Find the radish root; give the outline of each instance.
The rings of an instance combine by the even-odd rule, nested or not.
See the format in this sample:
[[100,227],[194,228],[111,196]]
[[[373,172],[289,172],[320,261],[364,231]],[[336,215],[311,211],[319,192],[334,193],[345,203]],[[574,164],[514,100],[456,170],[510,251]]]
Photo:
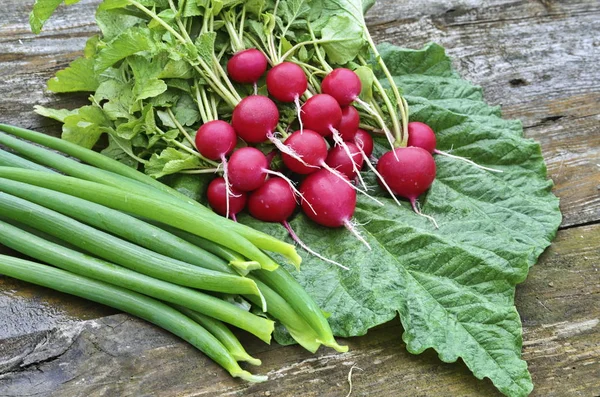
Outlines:
[[331,127],[331,130],[334,142],[336,145],[341,146],[344,151],[349,158],[352,164],[353,170],[365,191],[369,190],[360,172],[352,154],[349,148],[342,138],[338,131],[335,128]]
[[279,177],[287,182],[290,187],[294,193],[295,195],[299,196],[301,200],[306,202],[311,209],[312,211],[315,215],[317,214],[313,207],[309,201],[305,199],[301,192],[296,188],[294,182],[282,173],[275,171],[266,169],[262,171],[266,172],[265,173]]
[[415,199],[410,199],[411,204],[413,209],[415,213],[428,219],[433,223],[436,229],[439,229],[439,226],[435,219],[431,216],[425,214],[421,212],[421,211],[418,207],[417,200]]
[[466,158],[450,154],[450,153],[442,151],[435,149],[433,153],[437,154],[460,160],[472,165],[478,168],[492,172],[504,173],[502,172],[504,171],[496,169],[483,166],[480,165]]
[[350,270],[349,268],[335,261],[329,259],[319,254],[307,246],[295,233],[287,221],[285,221],[282,223],[290,235],[291,238],[306,251],[324,261],[335,265],[345,270]]
[[297,152],[290,147],[281,142],[280,140],[271,133],[266,136],[270,142],[274,144],[279,151],[288,155],[298,161],[303,165],[310,168],[319,168],[318,166],[307,164]]
[[372,250],[371,246],[369,244],[364,238],[358,231],[355,224],[353,224],[353,222],[346,220],[344,223],[345,228],[349,231],[361,242],[370,250]]
[[351,187],[358,192],[364,195],[381,206],[384,206],[384,203],[383,203],[374,197],[370,195],[365,191],[352,184],[345,176],[335,169],[331,167],[324,162],[321,165],[322,167],[330,172],[339,178],[345,183]]

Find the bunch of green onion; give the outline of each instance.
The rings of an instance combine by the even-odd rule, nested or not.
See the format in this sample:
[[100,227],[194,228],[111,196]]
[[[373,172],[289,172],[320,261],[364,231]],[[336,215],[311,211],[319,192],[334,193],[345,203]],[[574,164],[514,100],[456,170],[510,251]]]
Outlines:
[[[169,331],[195,346],[233,375],[253,382],[264,381],[267,377],[254,375],[239,367],[238,360],[260,365],[260,360],[250,356],[226,324],[242,329],[269,343],[277,319],[301,346],[314,353],[321,344],[345,352],[347,347],[338,345],[320,308],[285,269],[279,266],[266,252],[278,253],[298,267],[301,260],[293,246],[261,232],[218,216],[204,206],[173,189],[117,161],[60,139],[26,129],[0,124],[0,145],[10,148],[11,152],[0,149],[0,243],[32,259],[28,260],[0,254],[0,274],[91,300],[137,316]],[[242,297],[267,314],[258,315],[232,302],[231,295]],[[54,151],[81,160],[76,161]]]

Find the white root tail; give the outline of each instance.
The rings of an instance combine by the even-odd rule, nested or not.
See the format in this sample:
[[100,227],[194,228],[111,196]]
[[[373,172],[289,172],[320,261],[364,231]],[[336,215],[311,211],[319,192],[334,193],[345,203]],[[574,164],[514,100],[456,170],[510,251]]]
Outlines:
[[305,162],[299,154],[292,148],[286,145],[271,133],[267,134],[267,138],[270,142],[274,144],[279,151],[288,155],[298,161],[303,165],[310,168],[319,168],[319,166],[311,165]]
[[335,265],[345,270],[350,270],[349,268],[337,262],[327,258],[319,254],[307,246],[295,233],[287,221],[285,221],[282,223],[290,235],[291,238],[306,251],[324,261]]
[[345,183],[351,187],[351,188],[364,195],[381,206],[384,206],[384,203],[383,203],[374,197],[370,195],[365,191],[352,184],[345,176],[335,169],[331,167],[324,162],[321,165],[322,167],[330,172],[339,178]]
[[358,231],[355,226],[351,221],[347,220],[344,223],[345,228],[348,230],[362,243],[370,250],[372,250],[371,246],[369,244],[364,238]]
[[418,207],[416,199],[411,199],[410,201],[413,209],[415,213],[428,219],[433,223],[436,229],[439,229],[439,226],[434,217],[422,213]]
[[286,181],[296,196],[300,197],[300,200],[305,201],[315,215],[317,214],[310,202],[304,198],[304,197],[299,190],[297,190],[293,181],[283,174],[279,172],[271,170],[266,169],[262,172],[279,177]]
[[294,97],[294,101],[297,111],[298,120],[300,128],[300,132],[302,135],[303,131],[303,125],[302,116],[301,118],[302,111],[299,96]]
[[361,174],[349,148],[342,138],[338,131],[335,128],[331,127],[332,136],[335,144],[342,147],[346,154],[349,158],[352,164],[353,170],[360,182],[365,191],[369,190]]
[[365,162],[371,170],[381,182],[382,184],[395,202],[398,206],[401,206],[401,204],[397,198],[394,193],[384,179],[381,174],[377,171],[376,167],[372,164],[370,160],[362,148],[363,147],[359,147],[360,152]]
[[460,160],[472,165],[478,168],[492,172],[504,173],[502,172],[504,171],[496,169],[483,166],[480,165],[466,158],[450,154],[450,153],[442,151],[435,149],[433,153],[437,154]]
[[[229,218],[230,214],[230,197],[232,194],[231,187],[229,183],[228,174],[228,165],[227,160],[224,154],[221,155],[221,159],[223,170],[223,177],[225,182],[226,190],[226,218]],[[235,216],[236,215],[232,214],[232,218],[235,222]]]
[[387,126],[385,122],[379,113],[372,108],[368,103],[357,97],[355,100],[364,110],[375,118],[381,126],[384,133],[392,150],[395,148],[394,144],[395,138]]

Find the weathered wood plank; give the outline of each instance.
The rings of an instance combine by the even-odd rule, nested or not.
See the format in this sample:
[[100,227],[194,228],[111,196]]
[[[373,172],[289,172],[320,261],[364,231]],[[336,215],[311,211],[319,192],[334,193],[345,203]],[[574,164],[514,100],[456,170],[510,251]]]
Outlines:
[[[253,370],[271,376],[269,383],[249,385],[233,380],[222,370],[188,345],[147,324],[123,315],[119,315],[64,328],[0,342],[0,381],[0,396],[22,396],[33,393],[75,396],[104,395],[180,395],[279,396],[345,396],[348,390],[347,375],[353,365],[360,367],[353,374],[353,396],[389,396],[394,395],[427,396],[499,396],[489,380],[477,381],[462,363],[444,364],[431,349],[420,356],[409,355],[400,337],[402,330],[397,320],[369,332],[368,336],[346,340],[350,347],[349,353],[339,354],[323,349],[313,355],[297,347],[267,346],[246,335],[242,337],[250,352],[263,360],[263,365]],[[534,396],[595,396],[600,387],[600,248],[589,241],[600,241],[600,224],[561,231],[554,245],[547,251],[526,282],[517,289],[517,305],[523,319],[524,329],[523,356],[528,361],[535,385]]]

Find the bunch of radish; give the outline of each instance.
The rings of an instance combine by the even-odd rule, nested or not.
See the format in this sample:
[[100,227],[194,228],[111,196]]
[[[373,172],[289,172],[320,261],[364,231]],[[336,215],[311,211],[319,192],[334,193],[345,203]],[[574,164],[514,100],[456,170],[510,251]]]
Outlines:
[[[223,176],[213,180],[208,187],[208,201],[215,212],[235,220],[238,213],[245,209],[257,220],[282,223],[295,241],[308,251],[326,260],[308,248],[295,234],[287,221],[299,207],[313,221],[320,225],[333,228],[345,227],[368,247],[368,243],[361,237],[352,221],[358,193],[363,194],[380,203],[367,193],[368,188],[360,175],[365,165],[375,174],[379,183],[399,205],[398,196],[409,200],[414,210],[420,214],[415,200],[431,186],[436,174],[436,166],[432,155],[435,151],[435,134],[426,124],[414,122],[409,124],[409,147],[395,147],[377,160],[372,158],[374,143],[371,135],[360,127],[360,115],[354,104],[368,112],[370,107],[360,99],[361,81],[354,71],[343,68],[334,69],[322,80],[319,94],[308,91],[308,79],[302,68],[291,62],[283,62],[273,67],[267,73],[267,60],[263,53],[255,49],[249,49],[237,53],[228,61],[227,69],[230,79],[239,84],[254,84],[254,94],[243,98],[233,110],[230,123],[220,120],[211,121],[201,126],[195,137],[196,146],[200,154],[208,159],[220,161]],[[289,134],[279,126],[280,119],[279,104],[295,104],[299,129]],[[270,141],[281,155],[284,169],[280,171],[272,170],[266,155],[254,145],[258,145]],[[258,95],[257,82],[266,74],[266,89],[270,96]],[[293,180],[300,180],[298,189]]]

